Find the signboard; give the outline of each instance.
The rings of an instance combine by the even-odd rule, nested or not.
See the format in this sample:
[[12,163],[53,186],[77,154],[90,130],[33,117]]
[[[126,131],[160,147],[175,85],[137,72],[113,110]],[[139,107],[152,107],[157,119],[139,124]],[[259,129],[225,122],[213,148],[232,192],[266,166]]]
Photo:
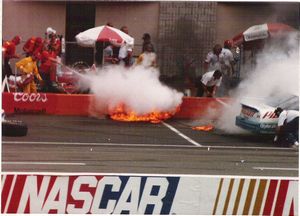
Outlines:
[[244,35],[245,41],[251,41],[259,39],[263,39],[268,38],[269,34],[268,33],[268,26],[267,24],[264,24],[260,25],[256,25],[249,28],[243,33]]
[[83,174],[48,174],[2,173],[1,213],[29,213],[50,214],[54,213],[67,214],[160,214],[219,215],[275,215],[296,215],[298,211],[298,178],[273,178],[205,176],[180,175],[176,176],[152,175],[137,175]]

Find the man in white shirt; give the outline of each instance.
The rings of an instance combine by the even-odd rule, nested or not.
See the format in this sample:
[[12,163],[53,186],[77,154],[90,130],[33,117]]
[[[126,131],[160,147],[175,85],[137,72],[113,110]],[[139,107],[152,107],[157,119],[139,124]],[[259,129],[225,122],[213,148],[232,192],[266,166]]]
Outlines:
[[132,54],[133,50],[132,49],[132,45],[126,44],[126,43],[122,45],[119,51],[119,53],[118,57],[121,63],[125,65],[126,67],[130,66],[132,62],[131,61]]
[[217,88],[221,85],[222,79],[222,74],[220,70],[213,70],[215,71],[210,71],[202,75],[201,81],[200,82],[198,86],[197,96],[200,97],[204,96],[205,95],[207,97],[214,97],[216,93]]
[[220,44],[216,44],[213,48],[213,50],[208,53],[205,60],[204,65],[205,72],[206,71],[220,70],[222,72],[223,76],[223,84],[221,87],[220,91],[221,95],[227,95],[230,88],[230,78],[234,72],[234,58],[232,53],[230,49],[231,43],[232,42],[228,40],[224,42],[224,49]]
[[229,77],[234,73],[234,59],[233,54],[231,50],[232,45],[230,40],[226,40],[224,43],[224,49],[220,44],[216,44],[213,48],[213,50],[208,53],[205,60],[204,65],[204,67],[205,71],[220,70]]
[[205,71],[221,70],[221,64],[219,58],[220,53],[221,55],[222,50],[222,46],[220,44],[216,44],[213,48],[213,50],[208,53],[204,62],[204,67]]
[[106,48],[103,50],[104,60],[104,65],[109,65],[118,63],[119,59],[114,57],[113,52],[113,48],[114,48],[112,44],[106,44]]
[[283,110],[283,109],[279,107],[274,111],[278,118],[278,122],[276,130],[276,135],[274,139],[275,142],[282,146],[285,146],[298,147],[299,137],[299,111],[293,110]]
[[221,52],[219,56],[219,60],[221,65],[221,71],[229,77],[231,77],[234,73],[234,59],[233,54],[231,50],[232,46],[232,41],[230,40],[226,40],[224,43],[224,47]]
[[157,57],[155,52],[154,51],[152,44],[149,43],[145,45],[144,49],[145,49],[143,53],[138,57],[136,61],[136,65],[141,65],[145,67],[146,68],[152,67],[156,67],[157,66],[156,59]]

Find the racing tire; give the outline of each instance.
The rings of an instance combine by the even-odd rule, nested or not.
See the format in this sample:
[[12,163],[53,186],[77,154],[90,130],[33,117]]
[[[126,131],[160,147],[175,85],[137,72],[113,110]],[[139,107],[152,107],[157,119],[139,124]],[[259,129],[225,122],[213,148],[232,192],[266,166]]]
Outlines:
[[28,128],[26,124],[22,121],[16,120],[3,120],[2,123],[2,135],[5,136],[26,136],[27,134]]
[[90,67],[86,62],[82,61],[78,61],[74,63],[71,67],[80,73],[84,74],[86,69],[89,69]]

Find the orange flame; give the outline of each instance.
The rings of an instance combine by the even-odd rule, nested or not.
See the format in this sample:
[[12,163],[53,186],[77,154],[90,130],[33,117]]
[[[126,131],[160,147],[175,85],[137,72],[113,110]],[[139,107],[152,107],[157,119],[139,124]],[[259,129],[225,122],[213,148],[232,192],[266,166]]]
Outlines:
[[159,123],[164,120],[171,118],[178,110],[179,112],[179,106],[174,110],[176,111],[164,112],[156,112],[154,111],[147,114],[142,115],[138,115],[133,111],[126,111],[125,107],[124,105],[120,105],[114,109],[110,113],[110,118],[114,120],[121,121],[131,122],[136,121],[148,121],[152,123]]
[[211,131],[215,128],[214,127],[213,125],[203,125],[205,126],[200,126],[192,127],[193,130],[206,131]]

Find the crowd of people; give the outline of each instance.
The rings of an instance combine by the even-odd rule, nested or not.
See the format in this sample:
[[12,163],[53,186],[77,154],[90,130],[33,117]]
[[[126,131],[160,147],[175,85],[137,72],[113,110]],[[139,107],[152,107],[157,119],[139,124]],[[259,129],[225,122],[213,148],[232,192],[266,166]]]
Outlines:
[[[197,94],[196,96],[201,97],[205,96],[206,97],[215,97],[218,88],[222,87],[222,92],[222,96],[227,95],[227,92],[230,87],[229,85],[230,79],[233,75],[235,73],[234,68],[235,61],[233,55],[231,51],[232,45],[232,40],[225,40],[223,48],[220,44],[216,44],[213,48],[207,55],[204,61],[204,67],[205,73],[201,76],[197,78],[196,82]],[[222,86],[221,85],[222,82]]]
[[[32,37],[27,40],[23,46],[23,50],[26,57],[21,59],[21,55],[16,54],[16,46],[20,45],[21,38],[17,35],[10,41],[3,42],[3,58],[4,56],[3,66],[2,81],[7,77],[14,75],[10,63],[10,59],[17,58],[21,60],[16,63],[16,68],[21,75],[31,74],[31,81],[27,83],[23,86],[23,92],[32,93],[36,92],[35,80],[38,80],[41,86],[40,91],[45,92],[57,92],[57,84],[55,84],[56,72],[57,59],[61,54],[61,42],[62,36],[57,35],[55,30],[50,27],[48,27],[45,33],[45,37]],[[216,44],[213,48],[207,55],[203,65],[205,73],[201,76],[196,78],[194,85],[197,89],[195,97],[215,97],[220,88],[223,96],[227,94],[226,90],[229,89],[229,81],[234,73],[234,59],[231,51],[232,43],[230,40],[226,40],[223,48],[220,44]],[[127,67],[134,65],[142,65],[145,67],[157,67],[157,56],[149,33],[144,33],[142,37],[143,41],[141,53],[135,60],[133,57],[133,45],[124,43],[120,45],[112,42],[96,42],[95,49],[95,66],[104,66],[114,64],[122,64]],[[126,34],[130,35],[129,31],[127,26],[123,26],[119,29]],[[112,23],[106,23],[107,26],[113,27]]]
[[[19,59],[14,65],[20,75],[26,77],[21,87],[24,93],[37,93],[36,80],[41,85],[40,92],[59,92],[56,82],[56,74],[57,64],[61,64],[59,59],[62,52],[62,36],[56,34],[55,30],[50,27],[46,29],[44,38],[40,37],[32,37],[27,40],[22,48],[24,52],[20,55],[16,53],[16,47],[21,43],[21,36],[13,36],[12,40],[3,42],[2,48],[3,52],[2,77],[2,82],[9,77],[18,75],[12,69],[10,63],[10,59]],[[223,86],[222,94],[224,94],[224,89],[228,89],[228,82],[235,72],[234,69],[235,60],[231,51],[232,47],[232,41],[226,40],[223,47],[217,43],[207,55],[203,63],[204,73],[195,80],[195,87],[197,88],[196,97],[215,97],[218,90]],[[152,67],[157,68],[157,57],[149,33],[144,33],[142,38],[143,40],[141,54],[133,61],[133,45],[124,43],[120,45],[112,42],[97,42],[95,58],[96,60],[96,66],[103,66],[121,64],[126,67],[137,66],[142,66],[146,68]],[[289,110],[284,110],[279,107],[274,111],[279,119],[274,141],[279,145],[286,146],[294,146],[298,147],[299,115],[299,111]],[[129,35],[128,27],[123,26],[120,30]],[[113,27],[109,22],[107,25]],[[21,58],[22,55],[26,56]]]
[[[40,37],[32,37],[26,40],[22,48],[23,52],[21,55],[16,53],[16,47],[21,43],[21,36],[15,36],[12,40],[3,42],[2,47],[3,52],[2,79],[3,84],[5,79],[11,80],[21,76],[25,78],[22,80],[21,91],[26,93],[47,92],[61,92],[56,81],[56,76],[57,64],[61,64],[60,59],[62,47],[62,36],[58,35],[54,29],[49,26],[46,30],[44,38]],[[115,44],[112,42],[96,42],[95,47],[95,62],[94,67],[104,66],[114,64],[121,64],[127,67],[135,65],[142,65],[146,67],[156,67],[156,56],[153,45],[151,41],[151,37],[149,33],[145,33],[142,38],[143,42],[142,49],[136,61],[133,57],[133,45],[124,43],[122,44]],[[122,26],[120,30],[129,35],[129,31],[127,26]],[[13,59],[17,59],[16,66],[12,68],[11,61]],[[113,27],[112,23],[106,23],[107,26]],[[37,89],[37,82],[39,85],[39,89]]]
[[[44,38],[40,37],[32,37],[27,40],[22,48],[23,52],[22,55],[16,54],[16,47],[20,44],[21,40],[21,36],[15,36],[11,41],[7,41],[3,42],[2,48],[4,63],[2,66],[2,83],[5,79],[9,79],[18,75],[25,77],[22,84],[24,84],[20,86],[22,91],[26,93],[36,93],[37,91],[36,80],[38,80],[41,87],[40,91],[45,92],[55,92],[53,83],[55,82],[57,57],[60,57],[61,53],[61,42],[62,36],[58,35],[55,30],[50,27],[49,26],[46,30]],[[14,58],[18,59],[15,65],[17,71],[13,72],[10,64],[10,60]],[[24,55],[26,57],[20,57]]]
[[[138,57],[136,61],[134,60],[133,55],[133,45],[125,43],[120,46],[116,44],[108,42],[98,42],[100,49],[95,49],[97,50],[96,54],[95,58],[101,61],[102,46],[103,48],[103,59],[104,65],[115,64],[122,64],[126,67],[129,67],[133,65],[142,65],[146,67],[157,67],[156,61],[157,57],[155,52],[154,47],[151,41],[151,37],[149,33],[144,33],[143,38],[142,36],[143,41],[141,53]],[[129,35],[129,31],[127,26],[124,26],[119,29],[123,32]],[[106,25],[113,27],[113,26],[110,22]]]
[[[197,91],[195,96],[200,97],[215,97],[218,89],[220,88],[222,92],[222,96],[226,95],[229,87],[230,78],[235,74],[234,67],[235,61],[233,55],[231,51],[232,47],[232,40],[226,40],[223,48],[220,44],[216,44],[213,48],[207,55],[205,60],[203,66],[205,73],[199,77],[195,80],[194,85],[196,87]],[[142,65],[146,67],[157,67],[157,56],[153,45],[151,41],[151,37],[149,33],[144,33],[142,38],[143,40],[142,48],[142,52],[134,62],[132,57],[133,53],[132,45],[124,44],[120,47],[112,43],[107,42],[99,43],[100,51],[96,53],[95,59],[103,59],[103,62],[99,62],[104,65],[117,64],[122,64],[128,67],[135,65]],[[129,35],[128,27],[124,26],[119,29]],[[107,25],[113,27],[109,22]],[[103,58],[101,57],[103,48]]]

